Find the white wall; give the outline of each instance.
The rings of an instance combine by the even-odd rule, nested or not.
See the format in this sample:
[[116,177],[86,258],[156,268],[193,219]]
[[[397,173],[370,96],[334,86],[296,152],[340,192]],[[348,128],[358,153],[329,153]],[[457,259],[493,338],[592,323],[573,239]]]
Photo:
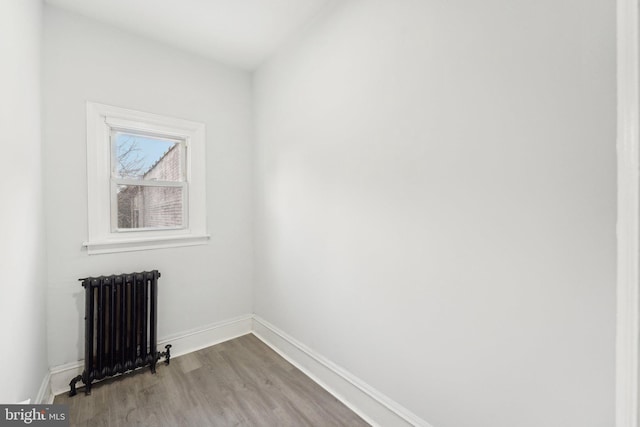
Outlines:
[[0,370],[0,403],[14,403],[28,399],[35,400],[41,383],[47,371],[47,356],[45,314],[45,250],[41,158],[41,105],[40,74],[42,6],[39,0],[10,0],[0,2],[0,132],[2,136],[0,163],[3,178],[0,183],[2,206],[0,210],[1,235],[0,242],[0,340],[2,347]]
[[[161,271],[159,303],[159,338],[172,336],[251,312],[252,256],[251,189],[251,79],[249,73],[235,70],[55,8],[45,7],[44,83],[44,110],[46,199],[49,261],[48,286],[49,362],[53,366],[76,361],[83,357],[83,291],[77,279],[85,276],[155,269]],[[212,241],[205,246],[88,256],[81,243],[87,240],[87,209],[85,104],[86,100],[202,122],[207,125],[207,220]]]
[[615,2],[603,0],[482,1],[356,0],[342,2],[332,15],[259,69],[255,77],[257,134],[255,183],[257,216],[255,313],[438,427],[600,427],[614,424],[615,210]]

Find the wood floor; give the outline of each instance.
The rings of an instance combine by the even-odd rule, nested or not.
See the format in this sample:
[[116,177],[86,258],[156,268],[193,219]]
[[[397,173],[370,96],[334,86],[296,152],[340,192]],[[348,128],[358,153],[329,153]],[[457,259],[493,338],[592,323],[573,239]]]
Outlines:
[[69,398],[66,394],[56,396],[54,404],[69,404],[70,426],[173,426],[221,426],[320,426],[369,426],[362,419],[254,336],[250,334],[192,353],[171,359],[171,365],[159,364],[155,376],[147,369],[95,384],[89,397],[81,389],[75,397]]

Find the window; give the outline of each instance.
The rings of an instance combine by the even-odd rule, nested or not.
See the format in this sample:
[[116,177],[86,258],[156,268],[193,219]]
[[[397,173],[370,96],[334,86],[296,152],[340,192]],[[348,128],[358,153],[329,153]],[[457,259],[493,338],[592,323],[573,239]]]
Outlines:
[[185,140],[145,135],[123,130],[112,129],[110,138],[112,155],[111,170],[111,193],[112,197],[111,210],[111,230],[119,232],[137,230],[172,229],[186,229],[185,207],[188,199],[188,185],[185,175]]
[[204,124],[142,112],[87,102],[87,150],[89,239],[84,244],[90,254],[104,253],[203,244],[207,242],[206,223],[205,178],[204,148],[205,132]]

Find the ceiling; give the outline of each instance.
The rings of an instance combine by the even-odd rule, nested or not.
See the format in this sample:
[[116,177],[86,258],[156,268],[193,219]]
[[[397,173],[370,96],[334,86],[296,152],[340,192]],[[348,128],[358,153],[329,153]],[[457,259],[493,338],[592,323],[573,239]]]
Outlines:
[[330,5],[340,0],[46,0],[47,3],[189,51],[203,55],[234,66],[249,69],[255,68],[289,38],[299,31]]

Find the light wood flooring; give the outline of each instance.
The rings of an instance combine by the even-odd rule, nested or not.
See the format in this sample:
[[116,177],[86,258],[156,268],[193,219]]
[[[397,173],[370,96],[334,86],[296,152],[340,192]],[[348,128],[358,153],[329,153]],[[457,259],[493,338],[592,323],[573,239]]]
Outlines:
[[127,374],[93,385],[91,396],[85,396],[82,388],[71,398],[65,394],[56,396],[54,404],[69,404],[70,426],[173,426],[221,426],[296,426],[327,426],[369,426],[362,419],[253,335],[249,334],[193,353],[171,359],[170,366],[159,362],[155,376],[147,368],[132,374]]

